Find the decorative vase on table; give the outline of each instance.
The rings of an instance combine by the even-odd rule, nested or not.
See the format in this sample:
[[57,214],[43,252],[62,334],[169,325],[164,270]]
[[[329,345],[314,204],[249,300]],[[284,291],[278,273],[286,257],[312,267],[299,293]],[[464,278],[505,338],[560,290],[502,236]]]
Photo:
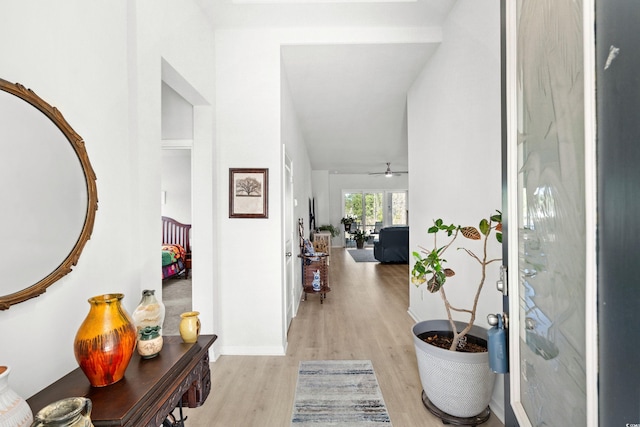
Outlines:
[[138,331],[138,335],[137,350],[140,356],[145,359],[149,359],[158,355],[163,346],[163,338],[160,334],[160,326],[147,326]]
[[120,293],[95,296],[89,299],[90,311],[77,332],[74,343],[74,351],[77,362],[93,387],[100,387],[110,385],[122,379],[136,345],[136,329],[130,316],[122,306],[121,302],[125,295]]
[[179,329],[180,335],[185,343],[195,343],[197,340],[200,333],[200,327],[201,325],[198,316],[200,313],[196,311],[191,311],[180,314],[181,320],[179,325]]
[[6,366],[0,366],[0,427],[26,427],[30,426],[33,420],[33,415],[31,410],[25,399],[18,395],[9,385],[8,379],[11,371],[10,367]]
[[141,301],[132,314],[132,317],[138,333],[146,327],[150,327],[159,326],[159,334],[162,335],[162,331],[165,315],[165,306],[162,302],[158,301],[155,295],[155,290],[143,290]]
[[36,414],[34,422],[31,427],[94,427],[90,417],[92,407],[92,403],[90,399],[83,397],[70,397],[52,403],[43,408]]

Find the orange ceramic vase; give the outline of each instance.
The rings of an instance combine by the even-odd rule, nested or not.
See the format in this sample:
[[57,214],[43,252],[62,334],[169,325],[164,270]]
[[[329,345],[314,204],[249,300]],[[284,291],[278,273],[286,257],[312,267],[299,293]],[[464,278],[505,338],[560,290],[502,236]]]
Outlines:
[[93,387],[100,387],[110,385],[122,379],[135,349],[137,335],[135,327],[131,318],[121,304],[124,295],[116,293],[96,296],[89,299],[90,311],[77,332],[74,343],[74,351],[77,362]]

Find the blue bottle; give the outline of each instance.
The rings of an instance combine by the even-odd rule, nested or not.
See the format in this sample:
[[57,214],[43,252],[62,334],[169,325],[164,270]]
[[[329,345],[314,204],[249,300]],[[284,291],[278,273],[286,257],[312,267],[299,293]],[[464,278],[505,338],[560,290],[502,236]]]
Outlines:
[[503,322],[502,315],[498,314],[498,324],[488,331],[488,348],[490,369],[496,373],[507,373],[507,358],[506,337],[506,333]]

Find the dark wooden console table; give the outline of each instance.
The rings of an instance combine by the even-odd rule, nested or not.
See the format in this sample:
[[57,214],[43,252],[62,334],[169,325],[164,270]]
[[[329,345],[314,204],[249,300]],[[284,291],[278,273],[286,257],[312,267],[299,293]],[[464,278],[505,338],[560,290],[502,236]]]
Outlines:
[[92,387],[79,367],[27,400],[34,414],[50,403],[68,397],[86,397],[92,400],[93,408],[90,418],[96,427],[102,426],[159,427],[168,415],[179,405],[192,408],[202,405],[208,396],[211,384],[208,351],[216,339],[217,335],[201,335],[195,344],[185,344],[179,336],[164,336],[164,345],[159,355],[151,359],[143,359],[135,352],[123,379],[114,384],[104,387]]

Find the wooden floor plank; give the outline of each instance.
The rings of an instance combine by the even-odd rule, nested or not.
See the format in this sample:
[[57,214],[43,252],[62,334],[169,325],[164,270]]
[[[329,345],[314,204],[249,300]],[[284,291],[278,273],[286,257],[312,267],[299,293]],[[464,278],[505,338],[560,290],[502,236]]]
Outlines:
[[[407,312],[409,279],[408,265],[384,265],[376,263],[355,263],[345,249],[333,248],[329,270],[331,289],[324,303],[320,303],[317,295],[310,295],[307,300],[302,302],[289,330],[287,355],[283,356],[222,356],[211,365],[212,390],[207,400],[201,408],[184,410],[188,418],[186,425],[192,427],[222,426],[227,427],[290,427],[299,361],[306,360],[339,359],[371,360],[392,422],[395,427],[441,427],[442,423],[425,409],[421,400],[421,389],[411,331],[414,322]],[[503,424],[493,415],[483,427],[499,427]]]

